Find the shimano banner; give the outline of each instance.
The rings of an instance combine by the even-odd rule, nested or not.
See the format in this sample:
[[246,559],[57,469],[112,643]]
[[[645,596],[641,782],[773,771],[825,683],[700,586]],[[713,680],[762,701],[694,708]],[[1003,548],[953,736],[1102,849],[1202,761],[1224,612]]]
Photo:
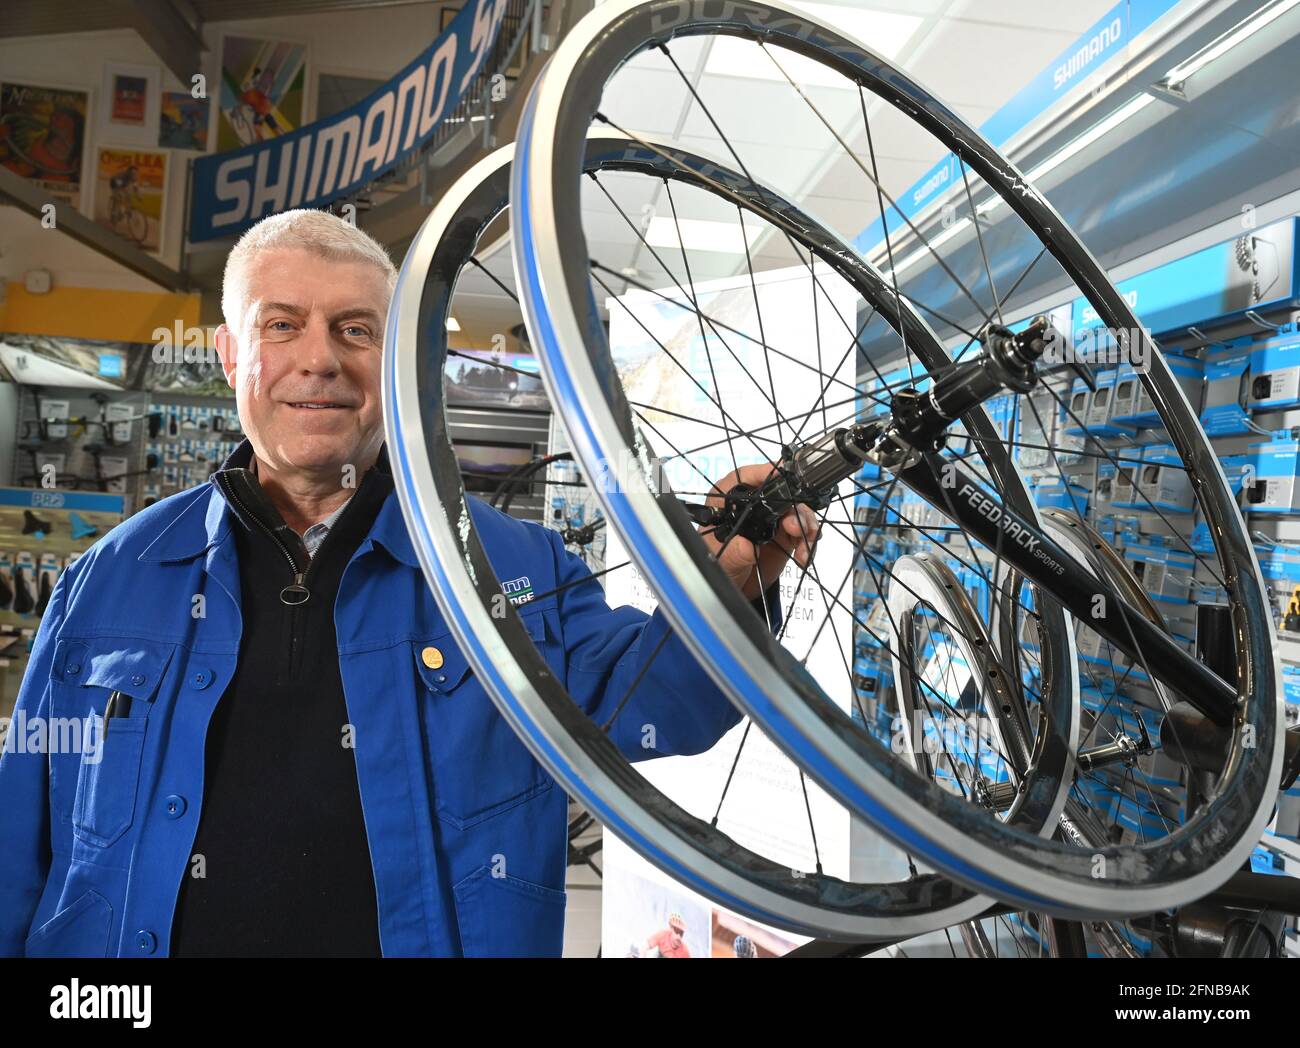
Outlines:
[[421,148],[461,99],[475,75],[479,73],[499,31],[507,0],[469,0],[444,33],[386,84],[349,109],[285,135],[229,152],[196,160],[194,167],[188,239],[196,242],[240,233],[266,215],[297,207],[319,207],[356,190]]

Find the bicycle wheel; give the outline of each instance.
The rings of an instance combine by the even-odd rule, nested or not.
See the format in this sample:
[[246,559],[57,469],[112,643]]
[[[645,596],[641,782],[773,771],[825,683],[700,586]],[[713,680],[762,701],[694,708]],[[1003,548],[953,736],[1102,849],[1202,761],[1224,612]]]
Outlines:
[[[901,382],[878,376],[876,390],[886,398],[883,422],[861,409],[782,455],[776,499],[824,506],[838,483],[867,461],[913,492],[968,549],[971,563],[991,562],[980,583],[1003,599],[1014,570],[1039,585],[1034,617],[1042,645],[1062,643],[1044,617],[1054,598],[1156,680],[1232,729],[1227,759],[1213,789],[1185,823],[1154,839],[1089,848],[1027,835],[915,774],[839,711],[824,689],[748,617],[693,533],[687,511],[635,471],[601,495],[608,517],[643,573],[663,595],[675,626],[744,708],[824,787],[923,862],[982,892],[1029,910],[1073,918],[1142,913],[1180,905],[1213,889],[1242,864],[1270,817],[1282,758],[1281,701],[1273,626],[1253,549],[1222,469],[1168,362],[1085,247],[1018,171],[957,115],[888,61],[814,18],[769,3],[701,9],[666,0],[611,0],[587,17],[563,43],[531,95],[521,125],[512,188],[516,273],[548,389],[586,470],[624,461],[644,463],[673,449],[657,448],[622,385],[590,277],[593,253],[581,176],[584,141],[593,124],[625,130],[610,81],[658,56],[662,76],[678,75],[698,137],[708,131],[744,177],[718,184],[735,199],[754,180],[715,113],[672,54],[706,38],[751,42],[752,61],[777,66],[806,125],[825,130],[869,184],[886,234],[893,295],[934,316],[963,349],[930,361],[905,327],[898,333],[911,373]],[[1043,323],[1014,334],[1002,323],[1002,308],[1040,263],[1067,291],[1081,295],[1132,361],[1142,360],[1141,383],[1156,425],[1168,433],[1171,468],[1184,471],[1214,551],[1189,553],[1209,569],[1232,605],[1237,679],[1225,684],[1017,508],[1005,475],[967,473],[966,453],[943,452],[941,438],[963,434],[988,456],[973,410],[996,396],[1011,398],[1010,426],[1032,413],[1045,433],[1033,396],[1046,393],[1079,437],[1075,454],[1116,462],[1107,439],[1073,411],[1059,372],[1049,376],[1036,365],[1051,332]],[[921,256],[939,263],[915,289],[901,276],[915,256],[895,257],[867,108],[868,96],[912,133],[923,133],[956,155],[969,214],[931,237],[903,218]],[[776,53],[847,81],[850,111],[859,103],[870,160],[859,158],[807,89],[791,78]],[[974,325],[926,304],[921,294],[940,278],[956,287]],[[730,423],[733,403],[715,403],[712,421],[724,438],[747,439],[754,429]],[[728,526],[739,529],[746,513],[769,519],[771,507],[740,492]],[[819,241],[792,218],[779,231],[811,256]],[[1041,447],[1068,490],[1057,447],[1046,436]],[[825,412],[815,395],[788,427],[800,436],[798,419]],[[690,269],[677,282],[684,305],[695,307]],[[802,133],[794,123],[772,131],[785,148]],[[994,235],[983,220],[997,208],[1010,229]],[[1009,678],[1020,681],[1019,658],[1001,651]],[[843,250],[835,267],[841,274],[861,260]],[[967,247],[965,281],[949,262]],[[992,193],[976,206],[971,183]],[[915,375],[932,382],[930,395],[915,388]],[[782,112],[763,105],[768,124]]]
[[[802,933],[857,940],[915,935],[969,919],[991,903],[934,874],[920,874],[894,883],[858,883],[814,869],[793,868],[742,846],[720,828],[717,810],[710,819],[690,812],[637,772],[611,739],[609,724],[597,724],[576,704],[540,649],[535,614],[526,625],[510,604],[502,616],[501,585],[474,523],[485,507],[468,502],[451,446],[441,392],[447,353],[445,327],[457,282],[471,261],[479,236],[506,206],[511,148],[482,160],[447,192],[425,221],[403,265],[386,335],[384,390],[385,419],[398,494],[421,565],[458,642],[504,718],[544,766],[585,809],[644,856],[694,890],[753,919]],[[703,185],[701,171],[712,177],[725,170],[710,161],[671,150],[674,163],[617,135],[590,142],[584,164],[588,170],[671,177],[683,183]],[[1064,748],[1042,762],[1043,789],[1030,791],[1008,817],[1032,831],[1051,832],[1058,800],[1069,783]],[[1066,686],[1056,689],[1066,727],[1071,728],[1072,691]],[[527,604],[530,610],[555,599],[554,594],[538,593]],[[613,578],[620,564],[602,569],[603,579]],[[496,275],[490,280],[513,294]]]
[[[893,651],[895,719],[903,753],[913,760],[917,771],[945,791],[1004,816],[1021,793],[1034,741],[1044,735],[1030,719],[1038,714],[1037,705],[1024,705],[1000,672],[993,640],[956,573],[930,553],[900,558],[893,566],[887,604],[898,642]],[[1081,956],[1079,925],[1038,914],[1008,913],[965,923],[957,931],[969,957]],[[956,944],[948,934],[948,950],[957,957]]]
[[[1177,699],[1157,681],[1153,681],[1147,708],[1126,700],[1118,687],[1111,687],[1100,701],[1093,700],[1107,683],[1118,683],[1108,657],[1098,662],[1082,661],[1079,667],[1089,701],[1084,709],[1078,742],[1079,768],[1058,832],[1089,848],[1143,833],[1143,822],[1130,816],[1134,812],[1162,819],[1166,831],[1172,826],[1167,809],[1162,812],[1158,798],[1180,783],[1152,784],[1146,780],[1158,760],[1158,730],[1154,739],[1146,732],[1143,717],[1153,706],[1166,711]],[[1024,912],[1001,915],[961,926],[961,935],[969,955],[978,957],[1085,956],[1085,937],[1102,956],[1136,958],[1150,952],[1154,928],[1140,926],[1140,922],[1096,921],[1081,925],[1040,914]],[[1155,605],[1119,551],[1085,521],[1069,511],[1049,508],[1042,511],[1046,532],[1097,575],[1106,577],[1129,602],[1162,630],[1167,628]],[[1022,605],[1006,600],[1003,607],[1016,623],[1010,630],[1028,648],[1035,644],[1021,610],[1033,601],[1031,591],[1013,577],[1008,593],[1021,593]],[[1095,786],[1123,799],[1123,804],[1097,805]],[[1012,643],[1009,650],[1019,653],[1020,643]],[[1139,760],[1149,761],[1140,769]]]

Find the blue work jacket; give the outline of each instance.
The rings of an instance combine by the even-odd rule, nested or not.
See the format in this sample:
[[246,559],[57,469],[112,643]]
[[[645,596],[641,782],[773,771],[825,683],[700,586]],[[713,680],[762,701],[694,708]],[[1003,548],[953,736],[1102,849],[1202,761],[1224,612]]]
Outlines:
[[[235,673],[241,642],[240,584],[231,513],[221,493],[210,483],[163,500],[115,527],[61,576],[40,624],[0,764],[0,956],[162,956],[167,953],[179,885],[191,871],[191,853],[203,805],[205,739],[212,713]],[[342,575],[334,611],[339,657],[377,898],[380,939],[384,955],[559,955],[562,947],[567,849],[567,797],[502,720],[455,642],[419,568],[395,494],[390,494]],[[609,608],[595,582],[544,595],[589,572],[549,528],[518,521],[474,499],[475,523],[500,580],[528,579],[539,598],[519,606],[521,616],[574,698],[600,723],[607,719],[669,627],[661,614]],[[698,753],[712,746],[740,717],[676,636],[670,636],[615,725],[614,739],[629,757]],[[95,741],[109,695],[114,689],[132,697],[128,714],[112,718],[108,735]],[[656,749],[643,750],[640,725],[654,723]],[[442,665],[430,669],[421,653],[430,646],[442,652]]]

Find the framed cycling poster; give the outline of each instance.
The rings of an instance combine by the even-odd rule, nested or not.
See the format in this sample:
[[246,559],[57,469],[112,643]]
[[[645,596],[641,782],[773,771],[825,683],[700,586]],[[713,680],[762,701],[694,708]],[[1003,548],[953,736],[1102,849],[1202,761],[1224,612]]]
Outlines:
[[209,126],[209,100],[205,98],[195,98],[187,91],[171,92],[162,93],[158,131],[157,143],[158,147],[207,152]]
[[224,151],[279,137],[300,127],[305,119],[306,44],[238,36],[227,36],[222,39],[217,150]]
[[87,120],[89,113],[89,96],[86,91],[5,81],[0,81],[0,166],[34,182],[44,191],[80,209],[82,205]]
[[155,130],[158,126],[160,98],[160,74],[157,66],[113,63],[104,63],[100,105],[100,138],[127,144],[149,147],[155,144]]
[[161,248],[165,210],[168,155],[164,152],[114,147],[101,147],[96,150],[94,203],[93,216],[95,221],[148,252],[158,252]]

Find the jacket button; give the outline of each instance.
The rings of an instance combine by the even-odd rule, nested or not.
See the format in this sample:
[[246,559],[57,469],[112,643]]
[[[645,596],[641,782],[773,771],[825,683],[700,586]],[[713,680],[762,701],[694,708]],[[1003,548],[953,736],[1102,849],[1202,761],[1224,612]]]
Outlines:
[[81,668],[79,663],[73,662],[66,667],[66,673],[69,675],[75,675],[79,673]]
[[165,812],[168,818],[177,819],[184,815],[187,808],[187,802],[181,795],[170,795],[165,799],[164,806]]
[[438,683],[445,683],[446,679],[446,675],[440,674],[435,678]]
[[156,936],[148,930],[139,930],[135,936],[135,941],[137,949],[140,953],[151,954],[155,952],[157,944]]
[[444,658],[442,652],[438,648],[430,646],[423,649],[421,653],[421,657],[425,666],[430,669],[438,669],[444,664]]
[[192,687],[197,690],[201,690],[205,688],[212,682],[214,675],[211,670],[206,669],[195,672],[191,680]]
[[145,683],[145,676],[140,674],[134,674],[131,679],[131,683],[135,686],[139,686]]

